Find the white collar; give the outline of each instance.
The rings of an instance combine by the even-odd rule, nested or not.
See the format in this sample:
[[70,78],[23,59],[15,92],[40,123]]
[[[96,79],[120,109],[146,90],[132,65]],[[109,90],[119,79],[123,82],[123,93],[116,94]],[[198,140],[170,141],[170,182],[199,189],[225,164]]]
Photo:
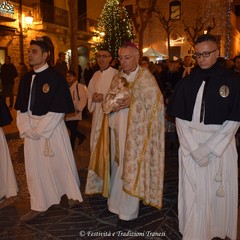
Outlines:
[[46,62],[43,66],[38,69],[34,70],[36,69],[32,69],[37,73],[41,72],[45,70],[49,67],[49,66]]

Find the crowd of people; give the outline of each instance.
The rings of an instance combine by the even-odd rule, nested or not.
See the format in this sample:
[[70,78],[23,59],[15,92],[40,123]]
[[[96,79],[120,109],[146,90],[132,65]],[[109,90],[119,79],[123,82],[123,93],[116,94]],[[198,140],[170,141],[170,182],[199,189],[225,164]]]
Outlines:
[[[94,70],[89,62],[83,72],[78,68],[78,74],[67,67],[64,51],[59,53],[59,58],[53,67],[48,64],[48,45],[43,41],[31,40],[28,55],[29,63],[32,69],[21,78],[14,108],[17,112],[16,120],[20,137],[24,139],[24,157],[31,209],[20,220],[26,222],[45,212],[54,204],[59,204],[63,195],[67,195],[69,208],[84,201],[80,191],[80,183],[73,152],[76,140],[81,144],[87,137],[79,131],[78,127],[83,111],[87,108],[92,117],[90,140],[90,157],[85,192],[87,194],[100,194],[107,199],[108,210],[119,217],[117,229],[129,228],[131,220],[137,219],[139,211],[139,202],[161,209],[163,202],[164,165],[167,142],[178,146],[179,168],[179,184],[178,207],[179,229],[185,240],[210,240],[215,237],[237,239],[238,189],[238,158],[235,137],[239,127],[240,117],[240,55],[236,56],[231,62],[219,57],[219,40],[213,35],[206,34],[198,37],[196,41],[195,52],[193,56],[188,55],[177,61],[165,60],[156,64],[150,62],[148,57],[141,57],[138,47],[133,42],[126,42],[119,47],[119,59],[113,59],[109,50],[101,47],[95,55],[98,68]],[[11,63],[11,57],[6,57],[6,64],[11,65],[11,76],[5,73],[2,65],[3,96],[0,100],[0,138],[1,144],[0,173],[0,204],[6,199],[17,194],[18,189],[6,140],[1,127],[11,123],[12,119],[10,110],[13,106],[10,92],[10,87],[6,88],[7,77],[13,79],[18,76]],[[7,107],[5,99],[10,95],[10,105]],[[81,76],[85,81],[85,87],[81,82]]]

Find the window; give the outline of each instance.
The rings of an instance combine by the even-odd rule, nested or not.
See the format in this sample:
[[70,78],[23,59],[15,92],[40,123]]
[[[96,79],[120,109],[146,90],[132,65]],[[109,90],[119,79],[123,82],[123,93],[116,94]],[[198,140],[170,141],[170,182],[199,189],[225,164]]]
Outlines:
[[87,6],[86,0],[78,0],[78,30],[85,31],[87,31],[87,13],[86,15],[87,9],[86,10]]
[[236,16],[240,16],[240,5],[235,5],[235,14]]
[[173,0],[175,1],[170,2],[170,19],[173,20],[180,20],[181,16],[181,2],[177,0]]

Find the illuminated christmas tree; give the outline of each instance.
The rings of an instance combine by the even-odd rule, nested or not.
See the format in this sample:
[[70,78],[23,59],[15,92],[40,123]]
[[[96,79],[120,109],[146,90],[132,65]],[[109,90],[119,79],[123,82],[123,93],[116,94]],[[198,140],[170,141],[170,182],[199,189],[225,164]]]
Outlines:
[[127,41],[133,41],[134,37],[131,24],[129,20],[127,10],[119,4],[119,0],[107,0],[100,17],[98,21],[97,27],[95,31],[95,36],[100,40],[93,49],[93,52],[96,52],[100,48],[108,48],[114,58],[118,58],[118,50],[119,46],[123,43]]

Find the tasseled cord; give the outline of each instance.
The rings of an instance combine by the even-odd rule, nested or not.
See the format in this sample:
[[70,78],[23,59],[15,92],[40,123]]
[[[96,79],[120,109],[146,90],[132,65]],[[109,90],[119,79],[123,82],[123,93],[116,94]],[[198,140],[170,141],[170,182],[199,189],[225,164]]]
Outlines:
[[224,197],[224,195],[225,195],[223,186],[222,181],[223,180],[222,177],[222,157],[220,160],[219,167],[218,171],[215,176],[214,179],[216,182],[220,182],[220,186],[217,191],[216,194],[218,197]]
[[50,139],[46,139],[45,141],[44,154],[46,156],[53,157],[54,155],[54,154],[50,145]]

